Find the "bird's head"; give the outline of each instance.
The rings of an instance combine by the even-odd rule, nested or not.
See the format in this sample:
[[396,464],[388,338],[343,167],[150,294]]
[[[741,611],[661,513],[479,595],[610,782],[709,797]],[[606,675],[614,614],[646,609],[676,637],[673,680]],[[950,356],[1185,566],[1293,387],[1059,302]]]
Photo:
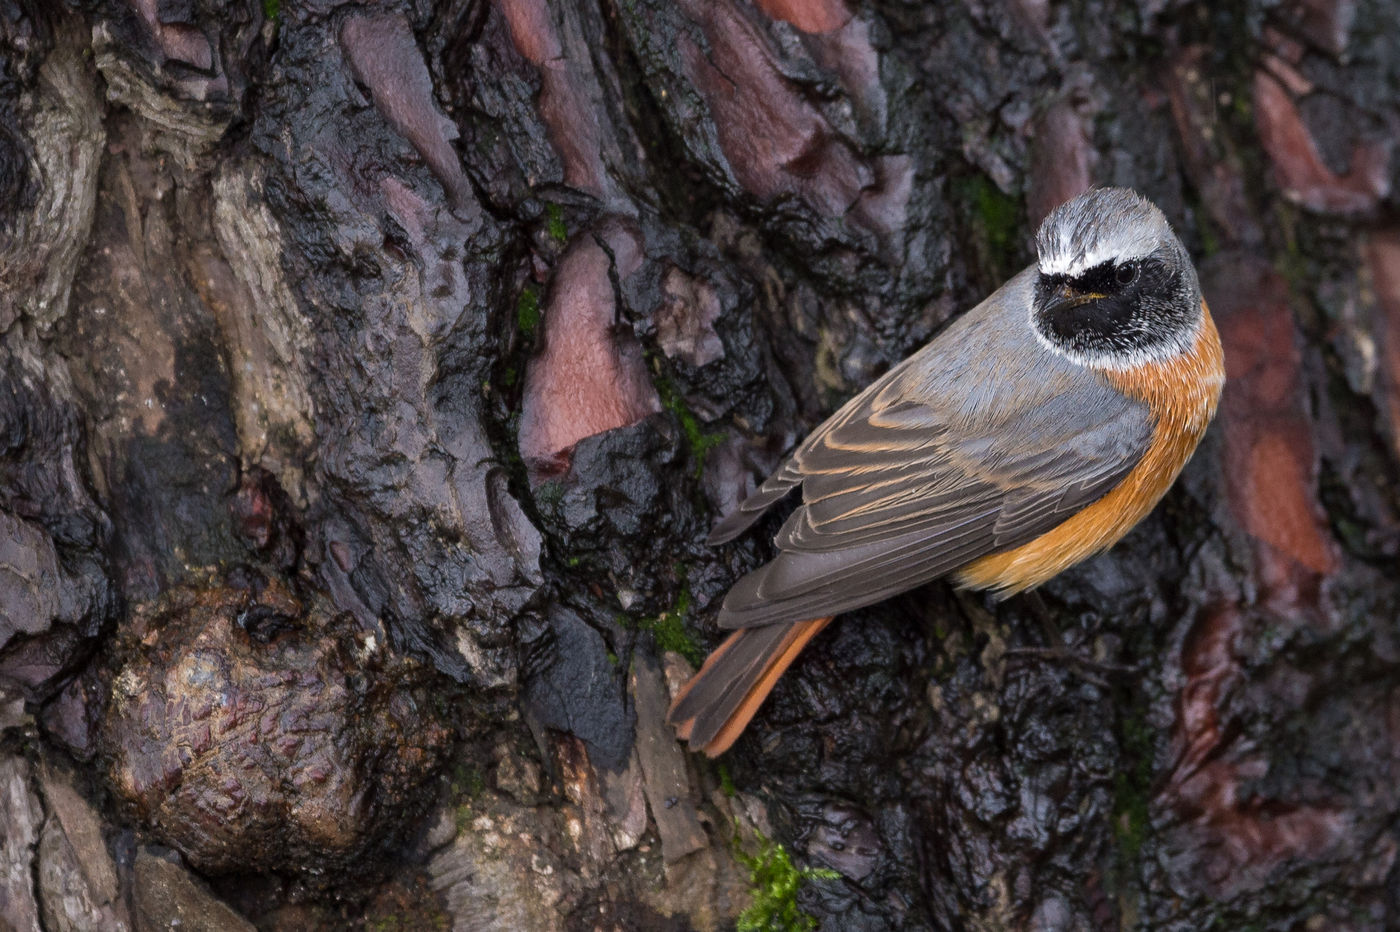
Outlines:
[[1203,319],[1199,282],[1189,257],[1159,208],[1125,187],[1092,190],[1057,207],[1047,216],[1037,232],[1038,270],[1030,322],[1036,334],[1052,350],[1085,366],[1121,370],[1191,352]]

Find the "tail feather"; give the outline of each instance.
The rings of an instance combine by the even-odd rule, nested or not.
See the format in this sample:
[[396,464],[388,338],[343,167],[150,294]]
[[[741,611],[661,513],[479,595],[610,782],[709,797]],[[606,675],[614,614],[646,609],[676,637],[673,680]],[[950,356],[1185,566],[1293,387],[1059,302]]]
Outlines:
[[673,700],[668,719],[676,727],[678,736],[712,758],[727,750],[745,729],[780,677],[811,639],[832,620],[830,616],[806,621],[740,629],[732,634],[711,654],[702,667]]

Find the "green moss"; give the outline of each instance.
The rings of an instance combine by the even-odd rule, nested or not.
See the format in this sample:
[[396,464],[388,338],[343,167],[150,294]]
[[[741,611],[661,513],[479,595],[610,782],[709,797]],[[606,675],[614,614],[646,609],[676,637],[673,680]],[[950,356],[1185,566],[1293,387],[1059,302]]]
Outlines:
[[280,0],[262,0],[262,9],[266,20],[275,23],[280,19],[281,11],[281,4]]
[[708,431],[694,412],[689,409],[680,393],[670,379],[658,373],[653,380],[663,407],[678,421],[690,452],[695,462],[694,474],[697,479],[701,476],[706,458],[710,451],[725,441],[725,434],[721,431]]
[[546,204],[547,231],[550,237],[557,243],[561,245],[567,243],[568,237],[567,227],[563,219],[562,210],[559,205],[551,202]]
[[1247,92],[1248,88],[1242,85],[1241,89],[1231,94],[1231,110],[1237,122],[1244,126],[1252,125],[1254,119],[1252,103],[1252,94]]
[[709,451],[721,444],[726,439],[722,432],[704,431],[694,414],[686,410],[680,415],[682,427],[685,432],[690,449],[697,460],[696,474],[698,478]]
[[985,174],[975,174],[956,179],[951,184],[951,193],[969,227],[971,245],[980,273],[991,281],[1002,282],[1017,265],[1023,244],[1020,239],[1025,219],[1019,199],[1005,193]]
[[1202,219],[1199,224],[1199,230],[1201,238],[1203,258],[1209,258],[1219,253],[1221,248],[1220,241],[1211,223],[1204,218],[1204,214],[1198,214]]
[[486,786],[486,780],[485,773],[478,767],[463,762],[458,764],[453,773],[452,787],[453,797],[460,799],[474,799],[482,793]]
[[989,244],[997,253],[1006,254],[1012,251],[1016,245],[1015,239],[1019,226],[1019,206],[1014,198],[1002,192],[988,177],[980,176],[973,180],[972,188],[975,207]]
[[539,326],[541,317],[538,292],[533,286],[527,285],[522,291],[517,302],[516,311],[516,318],[517,326],[521,333],[529,338],[533,338]]
[[451,799],[456,803],[453,809],[454,823],[459,833],[468,831],[475,816],[473,804],[486,789],[486,774],[478,767],[463,761],[457,763],[453,771],[450,787]]
[[632,626],[651,633],[658,648],[663,651],[674,651],[687,659],[692,664],[698,666],[704,661],[704,651],[687,633],[684,620],[689,613],[692,599],[688,585],[683,583],[674,605],[654,618],[641,619]]
[[815,879],[835,879],[840,875],[831,869],[797,868],[785,847],[759,834],[759,852],[749,856],[736,848],[736,859],[749,870],[749,891],[753,901],[740,915],[737,926],[738,932],[807,932],[817,927],[817,921],[798,907],[797,894],[803,885]]
[[1288,283],[1290,293],[1296,295],[1311,294],[1315,276],[1308,255],[1309,251],[1302,241],[1300,235],[1306,227],[1301,221],[1299,210],[1280,199],[1274,205],[1274,228],[1282,240],[1282,250],[1275,250],[1274,263],[1275,269]]
[[1150,824],[1149,804],[1153,777],[1153,732],[1141,716],[1140,709],[1125,715],[1120,731],[1122,747],[1129,766],[1121,768],[1114,776],[1114,830],[1118,844],[1120,859],[1126,867],[1135,862],[1146,839]]
[[680,615],[667,612],[656,618],[650,628],[661,650],[668,650],[678,652],[697,667],[704,661],[704,653],[686,632]]
[[732,777],[727,766],[722,762],[717,762],[716,767],[722,793],[728,798],[733,798],[737,795],[737,790]]
[[564,493],[563,483],[557,479],[552,479],[540,484],[533,492],[536,505],[541,511],[554,511],[562,500]]
[[[680,654],[694,665],[699,666],[704,660],[704,651],[687,632],[684,623],[691,610],[692,598],[688,583],[682,582],[680,590],[672,607],[651,618],[634,619],[628,616],[619,616],[620,623],[629,628],[650,632],[658,648],[663,651],[673,651]],[[684,577],[684,565],[676,564],[675,571],[677,576]]]

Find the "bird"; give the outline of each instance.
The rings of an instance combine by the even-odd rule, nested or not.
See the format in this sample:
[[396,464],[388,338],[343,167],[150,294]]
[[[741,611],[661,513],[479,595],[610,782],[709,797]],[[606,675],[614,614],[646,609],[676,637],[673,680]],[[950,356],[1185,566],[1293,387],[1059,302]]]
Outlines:
[[776,556],[732,585],[718,612],[718,628],[732,631],[674,697],[668,716],[680,739],[712,758],[729,749],[800,651],[837,616],[947,576],[960,588],[987,590],[997,599],[1030,589],[1117,542],[1155,507],[1191,457],[1215,413],[1224,381],[1223,349],[1189,254],[1160,209],[1130,188],[1106,187],[1088,191],[1052,209],[1036,231],[1036,261],[831,415],[708,536],[712,546],[734,540],[794,489],[802,498],[775,536]]

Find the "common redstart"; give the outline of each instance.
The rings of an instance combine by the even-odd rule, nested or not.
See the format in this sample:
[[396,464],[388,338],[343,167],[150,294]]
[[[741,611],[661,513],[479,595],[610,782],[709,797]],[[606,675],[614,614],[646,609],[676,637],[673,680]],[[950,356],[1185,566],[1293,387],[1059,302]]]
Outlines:
[[668,717],[682,739],[713,757],[730,748],[799,651],[838,613],[868,605],[948,574],[959,587],[989,589],[1001,597],[1029,589],[1116,542],[1154,508],[1192,455],[1215,412],[1224,379],[1222,348],[1191,260],[1159,209],[1130,189],[1110,188],[1088,192],[1052,210],[1036,234],[1038,260],[833,414],[738,509],[715,527],[708,540],[714,545],[734,539],[795,487],[803,499],[776,536],[777,557],[738,580],[724,599],[717,624],[733,631],[675,698]]

